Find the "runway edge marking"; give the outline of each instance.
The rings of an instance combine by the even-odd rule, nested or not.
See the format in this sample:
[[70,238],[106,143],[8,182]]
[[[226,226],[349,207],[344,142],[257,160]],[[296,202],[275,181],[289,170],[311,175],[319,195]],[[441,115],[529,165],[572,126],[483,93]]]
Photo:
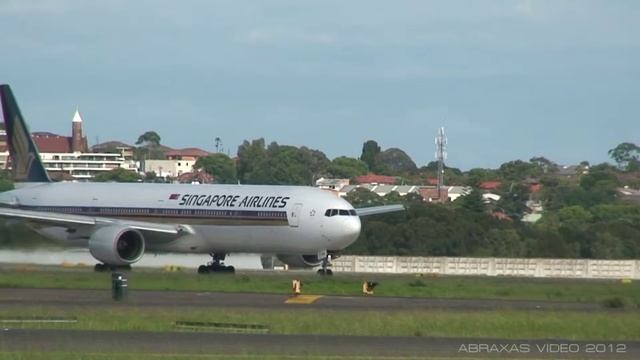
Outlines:
[[286,304],[311,304],[318,300],[319,298],[324,297],[321,295],[301,295],[297,296],[291,297],[286,300],[285,301]]

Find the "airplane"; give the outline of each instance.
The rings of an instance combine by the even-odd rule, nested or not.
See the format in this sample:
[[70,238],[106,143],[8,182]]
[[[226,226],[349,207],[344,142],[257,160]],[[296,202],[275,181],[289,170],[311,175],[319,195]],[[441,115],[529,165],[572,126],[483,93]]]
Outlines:
[[130,266],[140,260],[146,252],[208,253],[213,260],[197,268],[199,273],[234,272],[233,267],[223,265],[227,253],[251,253],[276,254],[280,260],[292,267],[322,267],[317,273],[331,275],[331,269],[327,269],[330,257],[356,241],[361,231],[360,217],[404,210],[403,205],[389,205],[355,209],[349,202],[326,190],[307,186],[154,184],[142,183],[53,182],[44,167],[9,85],[0,85],[0,98],[16,189],[0,193],[0,217],[21,220],[43,236],[74,246],[88,247],[91,255],[101,263],[95,264],[95,271],[107,271]]

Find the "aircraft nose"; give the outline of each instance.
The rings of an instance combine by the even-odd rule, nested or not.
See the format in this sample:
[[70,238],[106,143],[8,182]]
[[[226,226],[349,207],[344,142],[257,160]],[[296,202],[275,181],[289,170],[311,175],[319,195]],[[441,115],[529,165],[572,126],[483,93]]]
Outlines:
[[344,223],[342,229],[341,243],[345,247],[351,244],[356,241],[360,234],[361,228],[361,224],[360,220],[358,216],[350,216]]

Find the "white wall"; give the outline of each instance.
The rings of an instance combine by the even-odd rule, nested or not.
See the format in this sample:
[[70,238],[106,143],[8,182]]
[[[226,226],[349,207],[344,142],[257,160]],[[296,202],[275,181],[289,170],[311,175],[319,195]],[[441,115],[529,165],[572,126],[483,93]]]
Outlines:
[[640,279],[640,260],[603,260],[581,259],[533,259],[511,258],[464,258],[442,257],[395,257],[373,256],[343,256],[333,260],[333,270],[337,272],[405,273],[416,273],[450,275],[516,276],[529,277],[580,278]]

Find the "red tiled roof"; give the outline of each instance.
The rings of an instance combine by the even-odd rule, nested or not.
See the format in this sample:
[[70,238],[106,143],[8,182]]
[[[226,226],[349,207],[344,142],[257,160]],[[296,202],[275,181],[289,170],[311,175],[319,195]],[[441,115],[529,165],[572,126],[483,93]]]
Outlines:
[[434,201],[441,200],[439,201],[444,202],[449,199],[448,198],[448,188],[444,187],[441,188],[441,199],[438,198],[438,190],[436,186],[435,188],[429,187],[423,187],[419,189],[419,193],[421,197],[422,197],[424,201]]
[[355,179],[356,182],[360,184],[374,183],[391,185],[395,184],[396,180],[396,178],[392,176],[388,176],[372,174],[366,174],[368,175],[357,176]]
[[499,181],[486,181],[479,184],[479,188],[483,190],[494,190],[498,188],[501,184],[501,182]]
[[71,137],[66,137],[54,134],[48,133],[33,133],[32,137],[37,148],[39,152],[44,153],[71,153]]
[[184,149],[180,149],[172,150],[165,152],[165,156],[187,156],[200,157],[209,155],[209,152],[203,150],[198,148],[186,148]]
[[426,181],[427,184],[430,185],[437,185],[438,183],[438,179],[436,178],[427,178]]

